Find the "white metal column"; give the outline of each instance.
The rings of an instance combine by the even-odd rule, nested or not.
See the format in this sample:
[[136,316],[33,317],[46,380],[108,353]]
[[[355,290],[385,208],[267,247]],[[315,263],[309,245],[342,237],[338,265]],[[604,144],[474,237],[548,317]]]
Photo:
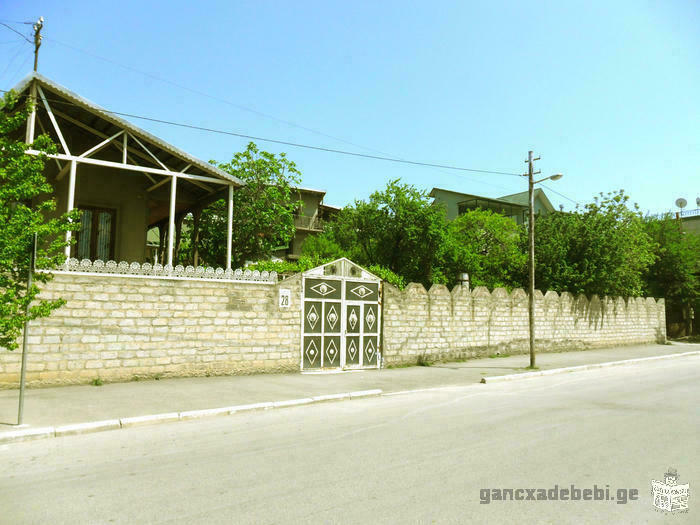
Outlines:
[[177,177],[173,175],[171,181],[170,207],[169,218],[168,248],[167,261],[167,265],[173,266],[173,254],[175,230],[175,211],[176,197]]
[[227,233],[227,248],[226,265],[226,269],[231,269],[232,247],[232,231],[233,209],[233,185],[228,185],[228,210]]
[[[70,169],[68,193],[67,212],[71,212],[74,208],[75,200],[75,192],[77,169],[77,161],[73,160],[70,163]],[[67,230],[65,239],[67,244],[65,251],[66,260],[70,259],[72,232]]]

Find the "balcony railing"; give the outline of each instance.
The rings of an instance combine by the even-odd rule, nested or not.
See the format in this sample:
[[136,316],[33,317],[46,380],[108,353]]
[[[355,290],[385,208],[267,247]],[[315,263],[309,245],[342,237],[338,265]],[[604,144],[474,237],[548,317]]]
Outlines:
[[692,210],[683,210],[680,212],[680,216],[683,217],[687,217],[696,216],[700,215],[700,208]]
[[301,229],[321,231],[323,230],[323,222],[318,216],[314,216],[296,215],[294,218],[294,224],[296,228]]

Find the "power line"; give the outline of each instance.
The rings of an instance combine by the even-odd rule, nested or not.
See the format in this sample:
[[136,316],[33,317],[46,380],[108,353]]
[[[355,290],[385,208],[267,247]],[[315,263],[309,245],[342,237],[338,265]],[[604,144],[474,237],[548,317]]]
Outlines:
[[27,36],[24,35],[6,23],[0,22],[0,26],[1,25],[14,32],[25,40],[29,43],[31,44],[32,43]]
[[[401,161],[406,160],[392,155],[384,151],[354,143],[344,139],[304,126],[253,109],[230,101],[180,84],[175,82],[118,62],[109,58],[98,55],[92,52],[50,37],[44,37],[45,39],[95,58],[155,80],[231,106],[275,121],[325,137],[388,157]],[[465,179],[478,184],[484,184],[508,191],[508,189],[481,181],[458,175]],[[450,174],[441,169],[437,169],[443,173]]]
[[[364,149],[382,154],[384,156],[370,155],[333,149],[253,136],[237,133],[162,120],[148,117],[111,111],[109,113],[171,125],[215,133],[235,136],[296,147],[386,161],[444,169],[480,173],[510,175],[517,176],[518,174],[506,172],[465,168],[413,161],[389,156],[389,154],[376,149],[361,145],[291,122],[209,94],[177,83],[99,55],[64,42],[48,37],[43,37],[46,39],[71,49],[156,80],[237,108],[267,118],[322,136]],[[28,42],[32,43],[28,38],[1,21],[2,25],[15,32]],[[548,187],[552,192],[578,205],[576,201]],[[33,22],[25,22],[4,20],[10,23],[31,25]],[[488,184],[484,182],[466,178],[474,182]]]
[[[0,78],[4,77],[4,76],[10,69],[14,64],[15,60],[27,49],[23,47],[24,43],[16,40],[15,43],[19,45],[14,48],[15,53],[11,59],[7,62],[6,66],[0,74]],[[20,69],[16,69],[15,72],[19,70]],[[26,64],[26,58],[24,62]]]
[[[520,174],[508,172],[478,169],[415,161],[348,151],[286,141],[250,135],[236,132],[204,127],[185,123],[171,121],[129,113],[114,111],[101,108],[106,113],[125,117],[138,119],[190,129],[266,142],[313,150],[384,161],[429,167],[487,174],[491,174],[515,176],[519,177]],[[67,101],[48,98],[47,100],[59,104],[81,107],[77,104]]]
[[274,116],[230,101],[180,84],[151,73],[123,64],[109,58],[101,56],[91,52],[55,39],[50,37],[44,37],[44,39],[88,55],[94,58],[98,59],[158,81],[225,104],[250,113],[267,118],[286,125],[306,131],[350,145],[385,155],[389,154],[372,148],[357,144],[341,138],[283,119]]
[[549,187],[541,183],[540,183],[542,187],[546,188],[546,189],[555,194],[575,204],[579,205],[581,204],[577,201],[561,193],[556,191]]

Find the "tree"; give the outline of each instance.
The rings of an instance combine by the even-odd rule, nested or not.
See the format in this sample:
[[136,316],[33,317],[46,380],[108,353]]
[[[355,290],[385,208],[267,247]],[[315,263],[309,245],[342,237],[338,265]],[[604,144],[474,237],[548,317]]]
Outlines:
[[350,254],[345,250],[333,239],[331,235],[311,235],[306,238],[301,248],[302,255],[313,257],[317,257],[331,261],[343,257],[351,258]]
[[522,286],[527,262],[527,255],[523,248],[526,235],[525,229],[510,218],[493,212],[478,209],[465,212],[448,225],[443,259],[444,271],[449,284],[456,284],[459,273],[468,272],[472,286],[485,286],[489,288],[504,287],[510,288]]
[[[236,153],[231,161],[226,163],[211,162],[216,166],[244,181],[245,185],[235,190],[233,196],[233,218],[232,267],[241,267],[246,261],[270,258],[275,248],[287,245],[294,236],[294,212],[298,209],[299,203],[293,186],[300,182],[300,173],[293,162],[287,159],[284,153],[277,155],[260,150],[251,141],[245,151]],[[200,231],[198,250],[203,263],[212,266],[225,266],[227,244],[226,240],[228,209],[227,200],[219,199],[202,210],[199,227]],[[191,248],[188,243],[183,246],[182,256],[186,259]],[[185,222],[186,228],[193,228],[191,219]]]
[[[0,108],[0,225],[0,321],[0,346],[12,350],[17,348],[17,340],[26,321],[50,315],[52,311],[64,304],[62,300],[36,299],[39,292],[38,283],[45,283],[52,278],[49,273],[39,272],[34,275],[34,284],[27,290],[31,253],[36,232],[38,241],[36,265],[41,268],[53,268],[64,262],[65,232],[79,228],[79,211],[49,219],[45,217],[56,210],[56,200],[51,197],[53,189],[44,176],[43,172],[46,155],[25,155],[29,145],[16,139],[31,110],[29,105],[20,105],[16,94],[10,91],[3,98]],[[41,135],[32,143],[31,148],[47,153],[55,152],[55,147],[46,135]]]
[[338,247],[338,254],[343,254],[363,266],[379,265],[410,281],[421,282],[429,286],[434,280],[443,281],[443,277],[438,267],[439,255],[444,240],[446,220],[443,208],[431,205],[428,195],[412,186],[394,180],[389,182],[385,190],[372,193],[368,201],[357,200],[351,205],[342,210],[320,238],[314,241],[314,246]]
[[644,222],[636,204],[630,209],[627,204],[629,197],[621,191],[600,195],[582,208],[578,207],[573,213],[556,212],[536,219],[536,281],[538,288],[569,292],[577,294],[620,296],[638,296],[643,294],[645,289],[644,274],[655,259],[654,244],[645,230]]
[[689,321],[689,308],[696,304],[700,298],[700,237],[689,233],[684,233],[680,222],[672,218],[669,213],[660,218],[648,217],[645,222],[646,231],[655,244],[656,261],[649,267],[646,277],[646,294],[655,297],[664,297],[667,302],[667,311],[678,309],[685,310],[685,319]]

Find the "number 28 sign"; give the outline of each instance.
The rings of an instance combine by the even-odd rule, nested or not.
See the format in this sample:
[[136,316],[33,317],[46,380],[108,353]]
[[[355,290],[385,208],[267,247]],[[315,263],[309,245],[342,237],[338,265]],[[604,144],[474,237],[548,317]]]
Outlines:
[[291,290],[287,289],[279,289],[279,308],[289,308],[291,299]]

